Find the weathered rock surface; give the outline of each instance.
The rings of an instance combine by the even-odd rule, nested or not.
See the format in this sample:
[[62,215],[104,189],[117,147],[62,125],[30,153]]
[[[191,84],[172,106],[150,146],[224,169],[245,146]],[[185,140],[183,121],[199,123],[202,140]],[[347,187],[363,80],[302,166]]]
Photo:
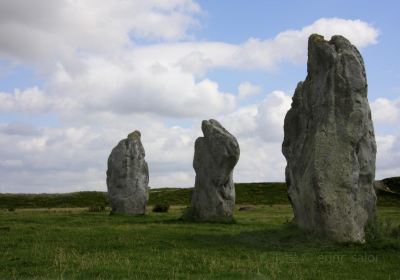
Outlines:
[[235,137],[228,132],[218,121],[212,120],[202,122],[202,130],[205,137],[199,137],[195,143],[195,150],[193,164],[196,174],[195,185],[191,202],[191,214],[196,220],[211,221],[231,221],[232,215],[235,204],[235,191],[233,179],[233,170],[239,159],[240,151],[238,143]]
[[357,49],[343,36],[333,36],[330,41],[325,41],[322,36],[314,34],[310,36],[308,44],[308,74],[305,81],[299,83],[295,91],[291,108],[285,117],[284,130],[285,135],[282,150],[287,161],[286,176],[288,187],[288,194],[294,210],[294,220],[300,228],[321,232],[338,241],[364,242],[365,238],[364,229],[369,220],[375,217],[376,198],[374,187],[376,146],[369,104],[367,98],[367,82],[363,60]]
[[148,187],[149,177],[148,166],[144,158],[145,156],[145,152],[141,142],[141,135],[139,131],[134,131],[133,133],[129,134],[127,138],[120,141],[116,147],[112,151],[108,159],[107,182],[109,200],[114,213],[118,213],[132,215],[138,215],[145,214],[146,205],[148,200]]

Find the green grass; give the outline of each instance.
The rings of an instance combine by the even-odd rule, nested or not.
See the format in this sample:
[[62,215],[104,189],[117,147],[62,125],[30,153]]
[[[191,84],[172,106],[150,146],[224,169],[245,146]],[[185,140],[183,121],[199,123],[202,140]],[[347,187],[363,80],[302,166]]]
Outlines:
[[[216,223],[192,223],[179,219],[189,203],[192,189],[151,189],[149,204],[167,203],[173,205],[168,213],[153,213],[149,206],[147,215],[139,217],[111,215],[106,212],[89,212],[88,207],[108,204],[105,192],[82,192],[66,194],[42,194],[38,195],[0,194],[0,279],[68,279],[72,278],[85,279],[230,279],[400,279],[400,196],[387,193],[378,193],[378,223],[374,225],[376,232],[367,244],[336,244],[312,233],[301,231],[291,224],[292,212],[287,199],[285,183],[252,183],[248,184],[236,184],[237,209],[242,205],[251,205],[251,211],[234,211],[235,223],[228,224]],[[399,186],[396,178],[387,182],[393,190]],[[6,210],[10,208],[17,208],[14,212]]]
[[[55,210],[43,209],[18,209],[14,212],[0,211],[0,279],[18,279],[35,278],[68,279],[72,278],[85,279],[243,279],[400,279],[400,240],[386,236],[365,245],[344,244],[339,245],[312,234],[300,231],[289,223],[292,217],[291,207],[287,205],[264,206],[260,205],[249,211],[235,212],[236,223],[232,224],[189,223],[179,220],[183,207],[172,206],[169,213],[155,213],[149,212],[146,216],[134,217],[111,215],[105,212],[99,213],[90,213],[85,209],[59,209]],[[400,222],[400,207],[379,207],[379,217],[382,222],[396,227]]]
[[[11,208],[47,208],[62,207],[66,208],[77,207],[84,207],[108,205],[107,194],[103,192],[74,192],[76,193],[58,194],[0,194],[0,208],[6,209]],[[239,183],[235,184],[236,192],[236,204],[266,205],[288,204],[287,191],[286,183]],[[149,205],[167,203],[171,205],[189,205],[192,189],[190,188],[185,189],[177,188],[163,188],[159,189],[150,189]],[[378,192],[378,205],[383,206],[400,206],[400,195]],[[388,178],[387,181],[392,189],[400,188],[400,183],[393,178]]]
[[150,191],[148,204],[153,205],[158,204],[167,203],[170,205],[186,205],[190,204],[190,200],[193,188],[184,188],[186,189],[178,188],[161,188],[159,189],[151,189]]
[[89,207],[95,205],[108,205],[107,193],[103,192],[87,191],[85,192],[79,192],[60,194],[0,194],[0,208],[6,209],[11,208],[54,208]]

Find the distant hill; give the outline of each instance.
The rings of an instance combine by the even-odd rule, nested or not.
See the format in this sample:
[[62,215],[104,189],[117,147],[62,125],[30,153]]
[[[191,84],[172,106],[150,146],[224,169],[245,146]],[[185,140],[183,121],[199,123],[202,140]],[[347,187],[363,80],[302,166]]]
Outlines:
[[107,197],[107,193],[103,192],[87,191],[79,192],[59,194],[0,194],[0,208],[7,208],[5,209],[14,208],[64,208],[83,207],[87,207],[95,205],[108,205]]
[[387,178],[376,182],[379,187],[375,189],[378,197],[378,202],[380,202],[386,205],[399,205],[400,199],[400,177],[390,177],[392,178]]
[[[13,208],[68,208],[98,206],[108,206],[107,192],[84,192],[78,192],[62,194],[0,194],[0,208],[6,209]],[[239,183],[235,184],[236,192],[236,204],[260,205],[289,204],[285,183]],[[160,188],[150,190],[149,205],[166,202],[172,205],[189,205],[193,188]],[[378,195],[378,205],[391,206],[400,206],[400,177],[395,177],[382,180],[384,183],[392,192],[377,191]]]
[[390,177],[392,178],[387,178],[382,180],[382,181],[385,185],[387,187],[392,191],[400,194],[400,177]]
[[[286,183],[235,183],[236,197],[236,204],[285,204],[289,203],[286,192]],[[193,188],[188,188],[184,189],[180,188],[162,188],[160,189],[151,189],[150,192],[149,204],[153,205],[162,202],[166,202],[172,205],[189,205]]]

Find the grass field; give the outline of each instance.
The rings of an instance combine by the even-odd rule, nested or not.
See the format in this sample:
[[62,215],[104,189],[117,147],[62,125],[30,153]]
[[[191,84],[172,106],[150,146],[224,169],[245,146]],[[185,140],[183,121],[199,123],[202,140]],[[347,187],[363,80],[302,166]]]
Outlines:
[[290,205],[259,205],[248,211],[235,211],[236,224],[187,223],[179,220],[183,207],[173,206],[168,213],[149,213],[145,216],[131,217],[114,215],[110,216],[108,212],[90,213],[86,208],[60,209],[18,209],[14,212],[0,211],[0,279],[48,279],[68,279],[72,278],[85,279],[119,279],[123,278],[136,279],[400,279],[400,236],[390,236],[391,229],[400,224],[400,207],[379,207],[382,234],[366,244],[336,244],[310,233],[300,231],[289,223],[292,217]]
[[[0,208],[5,209],[14,208],[18,209],[23,208],[63,208],[99,206],[108,206],[107,194],[104,192],[74,192],[76,193],[54,194],[0,194]],[[240,183],[235,184],[236,194],[236,204],[264,205],[287,204],[289,203],[287,196],[287,188],[285,183]],[[171,205],[181,205],[185,206],[189,204],[192,191],[191,188],[181,189],[183,188],[163,188],[159,189],[151,189],[148,204],[153,205],[160,203],[167,203]],[[400,177],[391,178],[385,179],[388,186],[398,193],[378,193],[378,206],[400,206]]]
[[[260,183],[236,184],[237,208],[234,214],[236,223],[230,224],[184,222],[180,218],[189,202],[192,189],[163,188],[151,190],[149,204],[167,203],[173,205],[168,213],[153,213],[150,206],[145,216],[132,217],[109,214],[109,208],[102,212],[89,212],[89,206],[108,206],[107,195],[103,192],[81,192],[65,194],[0,194],[0,279],[146,279],[400,279],[400,211],[399,178],[390,178],[386,183],[394,193],[378,192],[378,213],[379,221],[368,234],[369,240],[366,244],[337,244],[311,233],[301,231],[291,224],[292,211],[287,199],[285,183]],[[237,211],[241,205],[251,206],[249,211]]]
[[[101,205],[108,206],[107,192],[87,192],[80,192],[60,194],[0,194],[0,208],[6,209],[11,208],[60,208],[83,207],[97,206]],[[236,191],[236,202],[239,204],[282,204],[289,203],[287,198],[286,183],[240,183],[235,185]],[[148,204],[152,205],[160,203],[167,203],[171,205],[186,205],[190,204],[190,199],[193,188],[161,188],[157,189],[151,189],[150,191]]]

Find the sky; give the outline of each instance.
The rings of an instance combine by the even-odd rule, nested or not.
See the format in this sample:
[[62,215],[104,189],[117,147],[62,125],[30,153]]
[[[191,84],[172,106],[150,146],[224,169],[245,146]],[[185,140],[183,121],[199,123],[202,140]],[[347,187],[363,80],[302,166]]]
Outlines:
[[151,187],[193,187],[195,174],[192,165],[195,138],[203,135],[200,128],[202,119],[215,118],[238,139],[241,151],[240,159],[234,171],[234,181],[239,182],[284,181],[285,160],[281,153],[284,116],[289,108],[295,85],[306,78],[307,39],[310,34],[319,33],[329,40],[332,35],[340,34],[348,38],[363,53],[369,86],[369,97],[377,143],[377,179],[400,175],[400,57],[397,52],[400,41],[398,34],[400,4],[393,1],[268,1],[122,0],[97,1],[93,0],[0,0],[0,193],[22,193],[67,192],[89,190],[106,191],[107,159],[113,147],[133,130],[140,130],[149,168]]

